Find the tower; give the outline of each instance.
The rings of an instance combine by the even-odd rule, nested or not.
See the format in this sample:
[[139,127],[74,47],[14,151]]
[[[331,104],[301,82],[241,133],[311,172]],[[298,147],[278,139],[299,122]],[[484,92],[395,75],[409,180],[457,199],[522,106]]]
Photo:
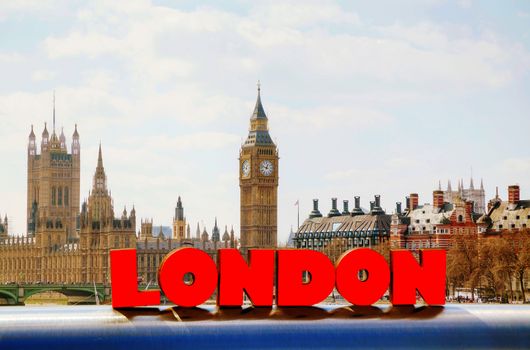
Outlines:
[[261,247],[277,247],[277,200],[279,156],[277,148],[269,135],[268,120],[261,102],[260,87],[258,82],[258,94],[256,104],[250,120],[250,128],[248,136],[241,148],[239,160],[240,208],[240,219],[241,231],[240,236],[242,249]]
[[[77,238],[77,217],[79,213],[80,193],[80,152],[79,137],[76,126],[73,136],[71,153],[67,153],[66,140],[63,131],[58,138],[55,128],[55,102],[54,100],[53,113],[53,130],[50,138],[46,123],[42,135],[40,155],[38,151],[35,136],[32,125],[28,143],[27,188],[27,231],[30,236],[35,234],[38,229],[37,222],[46,223],[52,221],[60,225],[62,230],[66,232],[67,239],[71,240]],[[39,218],[35,218],[37,211]]]
[[175,210],[175,215],[173,219],[173,234],[172,239],[184,240],[186,237],[186,220],[184,216],[184,209],[182,203],[181,198],[179,195],[177,202]]

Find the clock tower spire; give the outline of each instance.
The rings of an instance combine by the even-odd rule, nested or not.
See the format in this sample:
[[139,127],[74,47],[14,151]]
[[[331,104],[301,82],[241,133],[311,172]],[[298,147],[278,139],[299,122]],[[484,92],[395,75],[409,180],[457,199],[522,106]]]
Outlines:
[[244,251],[250,248],[269,248],[277,246],[277,205],[278,171],[279,160],[277,148],[269,134],[268,121],[261,100],[261,87],[258,81],[258,94],[254,110],[251,116],[249,134],[240,151],[239,164],[240,202],[241,247]]

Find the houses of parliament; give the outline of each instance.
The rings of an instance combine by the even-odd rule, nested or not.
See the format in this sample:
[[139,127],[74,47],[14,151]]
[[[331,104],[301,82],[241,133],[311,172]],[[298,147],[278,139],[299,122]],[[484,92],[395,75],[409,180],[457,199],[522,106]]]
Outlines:
[[186,220],[180,196],[176,205],[171,234],[166,236],[161,228],[153,227],[153,220],[141,219],[138,226],[134,205],[129,212],[116,213],[108,186],[102,149],[100,144],[90,192],[86,201],[80,202],[80,164],[81,150],[80,137],[76,124],[69,148],[63,130],[58,134],[55,127],[55,106],[53,113],[53,124],[50,131],[45,123],[41,136],[39,149],[32,125],[28,140],[27,161],[27,234],[19,236],[9,235],[7,215],[0,223],[0,283],[24,283],[107,284],[110,279],[110,249],[137,248],[138,277],[145,282],[155,282],[159,264],[169,251],[181,247],[196,247],[215,257],[218,248],[239,248],[244,251],[250,248],[275,247],[277,243],[277,216],[278,152],[268,132],[268,120],[261,102],[260,90],[258,86],[258,97],[251,117],[248,138],[241,147],[239,157],[240,213],[240,239],[236,238],[233,227],[229,232],[226,225],[222,236],[216,220],[210,235],[204,226],[202,231],[198,224],[194,236]]

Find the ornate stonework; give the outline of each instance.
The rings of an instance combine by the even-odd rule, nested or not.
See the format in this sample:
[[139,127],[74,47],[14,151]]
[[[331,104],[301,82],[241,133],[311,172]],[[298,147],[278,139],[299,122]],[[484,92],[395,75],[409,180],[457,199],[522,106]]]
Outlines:
[[258,86],[258,96],[254,111],[250,119],[250,128],[248,136],[240,151],[239,164],[240,206],[241,243],[242,249],[268,247],[277,247],[277,199],[279,158],[277,149],[268,132],[268,120],[261,103],[260,90]]

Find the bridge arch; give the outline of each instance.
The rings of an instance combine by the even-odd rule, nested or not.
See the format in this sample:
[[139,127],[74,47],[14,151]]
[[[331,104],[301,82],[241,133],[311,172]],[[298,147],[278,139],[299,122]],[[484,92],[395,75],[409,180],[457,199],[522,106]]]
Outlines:
[[9,291],[1,289],[0,290],[0,296],[6,297],[5,298],[9,303],[9,300],[12,300],[14,304],[17,304],[18,300],[18,297],[14,294]]
[[[45,286],[41,286],[37,288],[26,287],[24,295],[25,299],[27,299],[36,294],[50,291],[57,292],[66,296],[74,295],[75,292],[81,292],[87,295],[95,295],[93,288],[83,287],[71,287],[55,286],[51,286],[47,287]],[[104,300],[105,296],[103,292],[97,289],[97,295],[100,300]]]

